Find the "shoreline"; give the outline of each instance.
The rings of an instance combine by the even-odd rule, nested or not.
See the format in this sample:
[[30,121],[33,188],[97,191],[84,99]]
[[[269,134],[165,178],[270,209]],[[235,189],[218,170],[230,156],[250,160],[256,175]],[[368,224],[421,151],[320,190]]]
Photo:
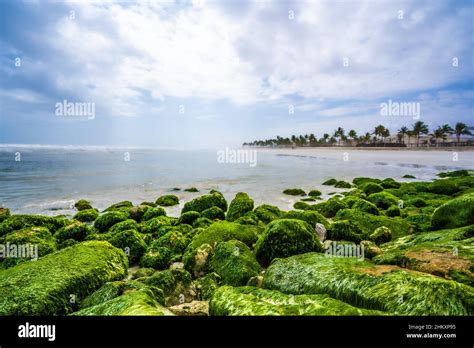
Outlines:
[[406,151],[413,152],[411,151],[430,152],[474,152],[474,147],[453,147],[447,148],[425,147],[404,148],[402,147],[356,147],[346,146],[316,147],[293,147],[295,148],[287,147],[276,148],[262,147],[251,147],[247,146],[243,149],[250,149],[268,151],[270,152],[275,151],[319,151],[323,150],[338,151],[344,150],[345,151],[352,150],[358,151],[362,150],[363,151]]

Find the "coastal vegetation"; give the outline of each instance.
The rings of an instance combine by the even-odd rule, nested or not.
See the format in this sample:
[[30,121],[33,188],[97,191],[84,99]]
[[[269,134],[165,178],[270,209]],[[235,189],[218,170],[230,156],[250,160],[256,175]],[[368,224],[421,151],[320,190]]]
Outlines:
[[[258,140],[243,143],[243,146],[272,147],[306,147],[339,146],[373,147],[377,146],[406,147],[435,146],[433,147],[446,146],[474,146],[474,140],[470,138],[465,141],[461,141],[461,136],[472,136],[474,128],[461,122],[456,123],[453,128],[448,124],[441,125],[431,131],[425,123],[421,121],[417,121],[409,128],[404,126],[399,129],[392,135],[389,129],[382,125],[378,125],[371,131],[358,135],[356,131],[352,129],[347,132],[342,127],[338,127],[332,134],[324,133],[319,139],[314,133],[301,135],[293,135],[289,137],[278,136],[272,139]],[[448,137],[454,138],[447,142]]]
[[[269,204],[257,205],[248,193],[238,192],[229,204],[223,194],[215,190],[197,195],[183,205],[178,217],[169,216],[164,207],[174,206],[180,197],[170,194],[136,205],[128,201],[119,202],[101,211],[93,206],[93,202],[79,200],[75,206],[78,212],[71,216],[16,215],[5,207],[0,210],[0,315],[65,315],[88,316],[141,315],[474,315],[474,172],[468,169],[439,173],[436,180],[424,181],[405,175],[403,181],[387,178],[355,177],[350,182],[332,178],[302,188],[294,187],[281,192],[282,198],[295,199],[293,210],[286,211]],[[37,247],[35,258],[12,253],[11,246],[32,245]],[[339,187],[338,194],[322,199],[329,186]]]

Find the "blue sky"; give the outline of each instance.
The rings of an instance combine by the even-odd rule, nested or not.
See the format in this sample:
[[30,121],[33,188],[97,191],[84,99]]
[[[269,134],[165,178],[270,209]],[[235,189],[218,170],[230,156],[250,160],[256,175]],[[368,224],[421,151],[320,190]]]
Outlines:
[[[420,102],[421,120],[432,126],[461,121],[473,126],[474,88],[474,6],[472,1],[153,1],[58,2],[1,0],[0,8],[0,143],[149,146],[171,148],[210,148],[240,145],[243,141],[304,133],[314,133],[319,137],[341,126],[362,133],[382,123],[393,132],[414,122],[410,117],[385,117],[380,115],[380,102]],[[55,116],[55,104],[62,101],[95,103],[96,118]],[[455,56],[459,66],[452,66]],[[21,66],[16,66],[17,58],[21,59]]]

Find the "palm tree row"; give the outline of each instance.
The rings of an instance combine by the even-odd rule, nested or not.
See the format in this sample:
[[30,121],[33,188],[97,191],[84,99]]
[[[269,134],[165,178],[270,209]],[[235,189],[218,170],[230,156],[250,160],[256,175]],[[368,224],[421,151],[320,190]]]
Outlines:
[[[258,140],[247,143],[243,143],[244,146],[305,146],[340,145],[349,143],[349,145],[375,145],[379,144],[385,146],[387,137],[390,137],[390,131],[382,125],[377,125],[372,132],[367,132],[359,137],[355,130],[351,130],[346,134],[345,130],[341,127],[337,128],[332,135],[324,133],[322,137],[318,139],[313,133],[302,135],[293,135],[290,137],[284,137],[278,136],[274,139]],[[455,134],[457,140],[456,144],[460,144],[460,137],[463,135],[474,135],[471,131],[474,127],[470,127],[461,122],[456,123],[454,128],[447,124],[439,126],[430,133],[427,125],[420,120],[413,124],[411,129],[405,126],[401,127],[396,133],[397,141],[400,146],[405,146],[405,137],[407,137],[409,146],[411,138],[415,138],[415,146],[418,147],[420,143],[420,137],[427,134],[437,147],[440,139],[444,142],[449,135]]]

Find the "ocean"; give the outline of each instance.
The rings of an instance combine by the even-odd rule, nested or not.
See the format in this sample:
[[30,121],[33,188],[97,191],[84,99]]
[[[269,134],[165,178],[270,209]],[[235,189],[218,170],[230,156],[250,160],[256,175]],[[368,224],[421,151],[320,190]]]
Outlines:
[[[329,149],[325,148],[256,150],[254,161],[238,163],[228,156],[221,157],[223,150],[195,150],[191,151],[155,149],[72,146],[34,146],[0,145],[0,206],[11,208],[12,213],[41,214],[49,215],[74,214],[73,203],[80,198],[90,200],[93,206],[102,209],[114,203],[127,199],[136,204],[145,201],[154,201],[162,194],[175,193],[183,203],[212,189],[220,190],[229,202],[238,191],[245,191],[254,199],[256,205],[264,203],[276,205],[287,211],[298,198],[281,194],[284,188],[318,189],[323,192],[323,197],[328,197],[330,193],[344,190],[320,184],[331,177],[349,181],[358,176],[385,178],[390,177],[403,182],[403,174],[412,174],[419,180],[432,180],[439,171],[474,168],[474,151],[466,151],[455,154],[449,151],[359,150]],[[183,189],[193,186],[199,189],[198,193],[171,191],[175,187]],[[166,208],[170,216],[179,215],[180,206]]]

